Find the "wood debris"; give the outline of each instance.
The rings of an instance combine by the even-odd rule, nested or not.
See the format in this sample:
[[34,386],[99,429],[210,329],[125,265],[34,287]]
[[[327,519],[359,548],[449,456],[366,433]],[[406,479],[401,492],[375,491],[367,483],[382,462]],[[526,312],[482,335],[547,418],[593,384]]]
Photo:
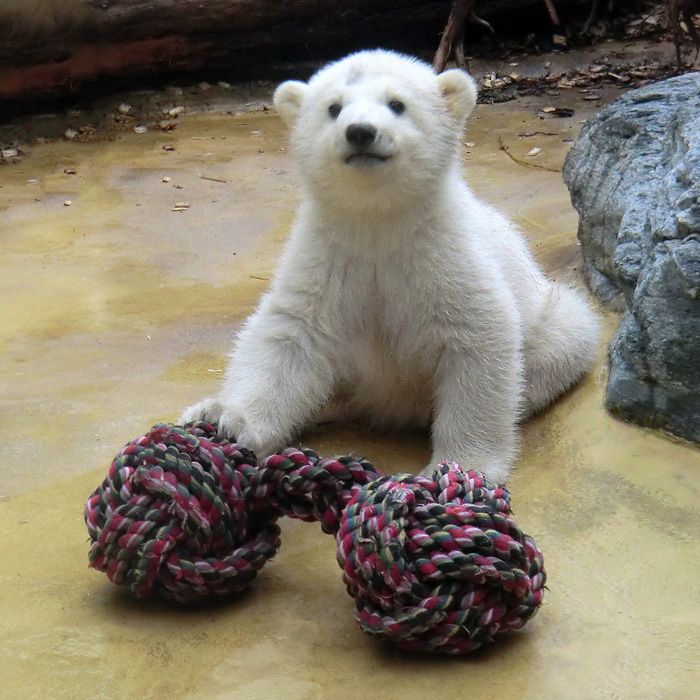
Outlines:
[[575,112],[573,109],[567,108],[545,108],[544,110],[540,110],[541,118],[549,117],[562,118],[570,118],[574,116]]

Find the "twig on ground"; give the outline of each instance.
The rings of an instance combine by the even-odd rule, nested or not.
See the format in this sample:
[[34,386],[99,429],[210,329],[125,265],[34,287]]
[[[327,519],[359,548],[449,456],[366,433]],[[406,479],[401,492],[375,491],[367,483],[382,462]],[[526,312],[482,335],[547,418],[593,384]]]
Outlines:
[[503,142],[502,135],[499,133],[498,137],[500,149],[512,160],[517,163],[526,166],[553,172],[561,172],[561,168],[553,168],[535,163],[521,160],[515,157],[508,149]]

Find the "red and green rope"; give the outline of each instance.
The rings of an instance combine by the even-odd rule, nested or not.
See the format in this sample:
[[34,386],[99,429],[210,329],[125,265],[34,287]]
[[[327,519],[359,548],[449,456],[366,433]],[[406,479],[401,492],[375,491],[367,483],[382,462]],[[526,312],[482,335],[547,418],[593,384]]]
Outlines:
[[464,472],[456,463],[442,464],[432,478],[409,475],[382,476],[369,462],[351,457],[324,460],[312,451],[289,448],[258,463],[254,454],[243,446],[216,438],[216,428],[204,422],[189,426],[158,425],[123,448],[112,463],[108,475],[86,502],[85,519],[91,539],[90,565],[143,598],[155,594],[186,604],[214,595],[224,596],[244,590],[280,546],[278,519],[283,516],[320,522],[324,531],[336,536],[343,579],[356,604],[356,620],[369,635],[392,640],[403,649],[460,654],[470,652],[503,633],[521,627],[535,614],[542,601],[546,577],[542,556],[531,537],[522,533],[510,514],[510,494],[475,471]]

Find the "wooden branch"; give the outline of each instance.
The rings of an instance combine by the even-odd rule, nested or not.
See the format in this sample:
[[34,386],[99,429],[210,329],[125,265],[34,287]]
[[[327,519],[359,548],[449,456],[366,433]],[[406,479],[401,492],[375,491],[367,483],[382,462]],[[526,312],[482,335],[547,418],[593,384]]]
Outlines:
[[433,66],[436,72],[441,73],[445,68],[450,56],[454,56],[457,67],[466,68],[467,64],[464,52],[464,42],[465,26],[467,22],[485,27],[493,34],[495,33],[492,26],[486,21],[476,15],[474,9],[474,0],[454,0],[451,12],[433,61]]
[[696,48],[696,59],[700,49],[700,38],[693,22],[693,15],[700,12],[700,0],[665,0],[675,48],[677,68],[678,72],[683,71],[682,55],[681,48],[683,41],[683,32],[681,26],[681,20],[685,22],[690,37]]
[[468,14],[473,11],[473,0],[455,0],[433,61],[433,66],[436,72],[440,73],[444,70],[448,61],[454,50],[455,42],[462,43],[464,34],[464,23]]
[[672,35],[676,54],[677,69],[680,73],[682,69],[682,62],[681,47],[682,39],[678,8],[676,0],[667,0],[667,8],[672,31]]
[[596,18],[599,4],[599,0],[592,0],[590,12],[587,19],[579,33],[580,36],[583,36],[587,34]]
[[558,29],[561,25],[557,12],[552,0],[544,0],[551,21],[553,25]]

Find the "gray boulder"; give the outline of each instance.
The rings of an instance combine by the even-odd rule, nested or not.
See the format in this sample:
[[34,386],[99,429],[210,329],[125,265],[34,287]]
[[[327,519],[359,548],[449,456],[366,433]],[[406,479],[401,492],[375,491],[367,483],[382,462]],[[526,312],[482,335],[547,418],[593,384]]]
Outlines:
[[613,414],[648,427],[661,428],[689,440],[700,442],[700,72],[663,81],[629,92],[586,122],[578,139],[567,156],[563,173],[573,204],[579,214],[579,237],[583,251],[585,276],[592,289],[606,301],[626,310],[621,324],[610,346],[610,370],[605,404]]

